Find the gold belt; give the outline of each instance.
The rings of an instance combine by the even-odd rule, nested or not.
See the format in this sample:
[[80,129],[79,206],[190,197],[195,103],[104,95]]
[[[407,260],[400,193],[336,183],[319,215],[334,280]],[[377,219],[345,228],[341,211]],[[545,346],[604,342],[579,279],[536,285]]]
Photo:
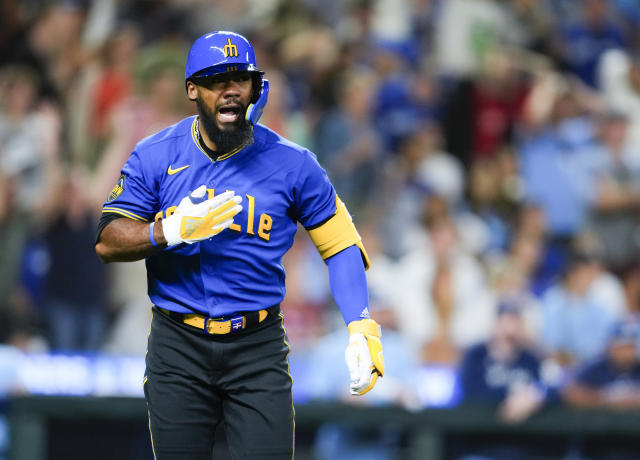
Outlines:
[[209,334],[221,335],[239,331],[244,329],[248,326],[247,314],[257,314],[257,323],[260,323],[266,319],[269,312],[265,309],[254,312],[250,312],[243,314],[239,314],[228,319],[217,319],[194,313],[179,313],[158,307],[159,310],[168,316],[188,325],[205,331]]

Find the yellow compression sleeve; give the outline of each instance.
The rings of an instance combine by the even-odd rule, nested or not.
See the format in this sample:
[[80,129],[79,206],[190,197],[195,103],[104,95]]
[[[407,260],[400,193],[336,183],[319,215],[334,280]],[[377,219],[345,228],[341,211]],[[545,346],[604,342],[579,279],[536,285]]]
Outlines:
[[327,259],[352,245],[356,245],[360,249],[366,271],[370,267],[369,258],[363,245],[360,236],[344,203],[336,195],[336,212],[331,218],[321,225],[308,231],[311,238],[318,250],[323,260]]

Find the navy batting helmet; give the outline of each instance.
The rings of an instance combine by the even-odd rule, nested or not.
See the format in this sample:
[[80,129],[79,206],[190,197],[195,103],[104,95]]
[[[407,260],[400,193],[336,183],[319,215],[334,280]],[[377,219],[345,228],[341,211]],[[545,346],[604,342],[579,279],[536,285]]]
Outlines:
[[268,80],[263,78],[263,73],[258,68],[254,49],[248,40],[242,35],[227,31],[215,31],[202,36],[195,41],[189,52],[185,68],[185,83],[190,80],[196,81],[200,77],[205,77],[227,72],[242,71],[251,72],[253,77],[253,93],[250,105],[247,110],[246,119],[253,124],[257,123],[267,102],[269,87]]

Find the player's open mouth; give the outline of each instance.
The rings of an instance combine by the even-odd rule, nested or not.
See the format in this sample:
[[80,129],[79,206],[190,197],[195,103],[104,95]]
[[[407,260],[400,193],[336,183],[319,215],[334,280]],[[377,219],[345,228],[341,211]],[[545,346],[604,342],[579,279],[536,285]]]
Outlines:
[[218,118],[219,122],[224,123],[229,123],[236,122],[240,116],[241,110],[241,106],[237,105],[230,105],[220,108],[218,111]]

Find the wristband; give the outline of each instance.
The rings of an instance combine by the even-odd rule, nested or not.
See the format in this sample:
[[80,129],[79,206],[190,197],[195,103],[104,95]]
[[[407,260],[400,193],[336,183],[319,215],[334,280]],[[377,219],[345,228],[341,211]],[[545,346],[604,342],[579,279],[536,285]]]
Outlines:
[[153,247],[157,247],[158,246],[154,238],[153,234],[154,230],[154,226],[155,222],[152,222],[149,226],[149,238],[151,243]]

